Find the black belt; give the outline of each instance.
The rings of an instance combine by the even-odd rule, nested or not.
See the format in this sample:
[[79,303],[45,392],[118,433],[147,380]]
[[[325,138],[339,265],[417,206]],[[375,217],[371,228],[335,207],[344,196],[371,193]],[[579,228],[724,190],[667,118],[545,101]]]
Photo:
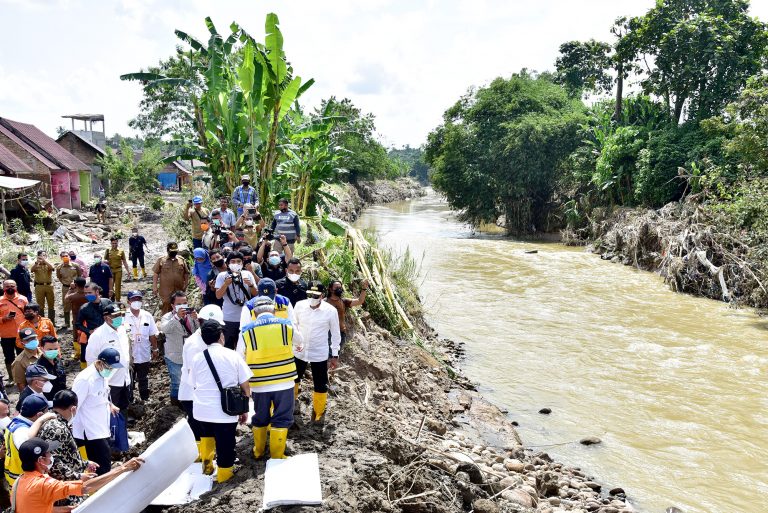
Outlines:
[[52,282],[43,283],[35,282],[34,285],[52,285]]

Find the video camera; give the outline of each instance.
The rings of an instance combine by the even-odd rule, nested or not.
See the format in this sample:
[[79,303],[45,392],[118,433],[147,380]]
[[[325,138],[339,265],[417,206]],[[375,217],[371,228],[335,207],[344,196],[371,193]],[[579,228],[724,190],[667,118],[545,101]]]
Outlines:
[[275,239],[274,233],[275,229],[265,228],[264,231],[265,234],[263,238],[268,241],[271,241]]

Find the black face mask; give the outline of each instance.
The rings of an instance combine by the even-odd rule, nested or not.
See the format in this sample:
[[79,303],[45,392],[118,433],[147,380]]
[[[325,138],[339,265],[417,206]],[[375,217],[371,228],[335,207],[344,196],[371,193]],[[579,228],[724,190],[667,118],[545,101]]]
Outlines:
[[338,289],[334,289],[333,294],[338,297],[341,297],[343,293],[343,288],[336,288]]
[[225,263],[224,259],[213,262],[213,265],[220,268],[221,267],[223,267]]
[[35,313],[29,312],[24,314],[25,319],[31,321],[35,319],[36,315]]
[[5,293],[10,296],[16,295],[15,294],[17,289],[12,287],[10,288],[5,289]]
[[249,182],[248,181],[245,181],[241,182],[241,183],[243,187],[247,187],[249,186]]
[[178,252],[176,251],[169,251],[168,254],[170,258],[175,258],[177,256]]

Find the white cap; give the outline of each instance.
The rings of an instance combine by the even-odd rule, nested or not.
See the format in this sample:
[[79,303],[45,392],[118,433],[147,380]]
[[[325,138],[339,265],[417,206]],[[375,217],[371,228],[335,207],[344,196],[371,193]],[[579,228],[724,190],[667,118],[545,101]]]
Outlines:
[[198,314],[198,318],[201,323],[205,320],[215,320],[222,325],[224,325],[223,313],[221,308],[217,305],[213,304],[210,304],[203,307]]

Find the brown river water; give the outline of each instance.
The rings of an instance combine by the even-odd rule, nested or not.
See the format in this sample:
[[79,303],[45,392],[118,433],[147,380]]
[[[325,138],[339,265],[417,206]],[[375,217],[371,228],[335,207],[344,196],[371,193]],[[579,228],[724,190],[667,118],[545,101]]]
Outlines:
[[[768,356],[763,348],[768,337],[768,322],[749,309],[734,309],[715,301],[672,293],[658,275],[607,262],[581,248],[569,248],[560,244],[520,242],[491,233],[474,233],[455,219],[443,199],[432,193],[423,198],[366,209],[355,226],[376,229],[384,245],[400,253],[408,247],[421,263],[422,271],[419,286],[429,321],[441,336],[465,343],[466,358],[461,367],[488,398],[509,412],[509,417],[520,423],[519,432],[526,445],[537,447],[564,462],[584,469],[607,487],[622,486],[638,511],[661,512],[674,505],[686,513],[767,512],[768,508]],[[587,447],[572,442],[586,436],[598,436],[603,444]],[[543,406],[553,409],[549,417],[538,413]]]

